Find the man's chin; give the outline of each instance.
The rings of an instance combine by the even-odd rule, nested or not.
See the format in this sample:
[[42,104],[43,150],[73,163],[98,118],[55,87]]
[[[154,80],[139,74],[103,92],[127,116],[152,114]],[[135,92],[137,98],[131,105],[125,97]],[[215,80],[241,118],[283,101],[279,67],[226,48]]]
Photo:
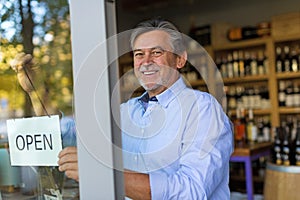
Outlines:
[[160,85],[156,83],[146,83],[148,84],[142,83],[144,84],[141,84],[143,88],[147,91],[149,91],[157,89]]
[[143,88],[147,91],[155,90],[157,87],[156,85],[143,85]]

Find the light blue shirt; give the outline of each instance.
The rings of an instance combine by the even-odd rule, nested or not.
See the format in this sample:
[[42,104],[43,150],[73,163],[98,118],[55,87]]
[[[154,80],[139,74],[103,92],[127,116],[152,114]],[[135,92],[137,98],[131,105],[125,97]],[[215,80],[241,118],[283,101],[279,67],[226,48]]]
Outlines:
[[233,134],[230,122],[219,103],[210,94],[196,90],[191,89],[186,86],[182,78],[179,78],[171,87],[162,93],[156,96],[158,101],[149,101],[146,109],[144,108],[140,98],[134,98],[121,105],[121,118],[122,136],[124,168],[143,173],[149,174],[152,199],[156,200],[171,199],[181,199],[194,200],[198,199],[223,200],[230,199],[229,180],[229,159],[233,149]]
[[74,118],[70,116],[63,116],[60,121],[60,128],[61,132],[62,144],[63,148],[70,146],[76,146],[76,128]]

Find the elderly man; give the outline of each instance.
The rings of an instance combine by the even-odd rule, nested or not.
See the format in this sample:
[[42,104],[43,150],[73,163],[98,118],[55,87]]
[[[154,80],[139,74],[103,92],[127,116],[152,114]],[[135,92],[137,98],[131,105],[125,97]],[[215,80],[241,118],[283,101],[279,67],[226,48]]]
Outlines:
[[[187,54],[182,35],[172,23],[159,19],[141,22],[131,33],[131,45],[133,52],[134,72],[140,83],[146,91],[142,96],[131,99],[120,106],[124,170],[124,181],[126,196],[135,199],[223,199],[230,199],[229,183],[229,159],[233,149],[233,135],[230,121],[217,101],[210,94],[189,88],[185,84],[178,70],[184,67],[187,59]],[[78,174],[77,151],[76,147],[66,147],[59,155],[59,169],[65,172],[67,176],[78,181]]]

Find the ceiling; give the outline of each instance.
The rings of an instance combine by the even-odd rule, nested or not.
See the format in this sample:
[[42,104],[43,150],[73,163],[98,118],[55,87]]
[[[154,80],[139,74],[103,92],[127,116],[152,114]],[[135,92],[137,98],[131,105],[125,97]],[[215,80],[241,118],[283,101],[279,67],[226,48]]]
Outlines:
[[[155,12],[162,9],[166,11],[166,12],[175,11],[178,13],[190,11],[205,12],[220,10],[233,5],[247,6],[247,4],[255,2],[259,3],[262,0],[253,0],[250,2],[246,1],[228,0],[119,0],[118,3],[120,3],[123,11],[127,12],[136,13]],[[265,2],[268,1],[272,2],[272,0],[264,0]]]

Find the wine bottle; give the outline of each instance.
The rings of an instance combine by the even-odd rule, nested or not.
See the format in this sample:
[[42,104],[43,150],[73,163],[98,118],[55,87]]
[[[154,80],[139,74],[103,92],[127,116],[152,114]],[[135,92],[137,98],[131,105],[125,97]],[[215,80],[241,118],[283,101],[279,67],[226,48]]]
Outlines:
[[264,53],[264,59],[263,63],[265,74],[268,74],[269,72],[269,60],[266,54],[266,50]]
[[236,98],[236,90],[234,86],[230,86],[232,87],[229,87],[228,92],[228,105],[229,109],[236,109],[237,105]]
[[257,120],[257,132],[258,130],[257,137],[257,142],[262,142],[264,141],[263,130],[264,126],[263,121],[263,117],[261,116],[262,117],[258,117]]
[[298,84],[296,83],[298,82],[294,82],[294,86],[293,89],[294,93],[293,98],[294,105],[295,107],[299,107],[300,105],[300,89]]
[[292,107],[294,104],[293,99],[294,101],[294,93],[292,83],[292,81],[286,81],[286,91],[285,89],[286,93],[285,91],[286,98],[285,103],[287,107]]
[[243,109],[241,109],[237,108],[236,111],[236,119],[234,123],[235,139],[238,144],[243,143],[244,143],[245,139],[245,127],[244,116],[243,118],[244,114],[244,113]]
[[289,72],[291,71],[290,62],[291,58],[290,60],[290,50],[289,46],[286,45],[286,47],[285,45],[283,49],[284,53],[284,65],[283,67],[285,72]]
[[239,64],[239,73],[240,77],[241,77],[245,76],[245,72],[244,61],[244,53],[241,49],[238,53],[238,58],[239,62],[238,66]]
[[248,110],[248,114],[247,131],[247,141],[250,143],[255,143],[257,139],[257,128],[254,122],[253,114],[253,110],[251,109]]
[[228,39],[232,41],[236,41],[241,40],[255,38],[259,37],[257,28],[255,27],[249,26],[245,26],[247,27],[237,27],[229,29],[228,34]]
[[244,67],[245,71],[244,69],[245,76],[247,76],[251,75],[251,65],[250,67],[251,59],[250,53],[249,51],[245,51],[245,56]]
[[254,91],[253,100],[253,108],[256,109],[260,109],[262,106],[262,100],[260,95],[260,91],[258,86],[254,86],[253,91]]
[[281,136],[280,138],[282,128],[280,127],[278,127],[276,128],[275,129],[274,143],[273,150],[273,161],[275,164],[280,165],[282,164],[281,155]]
[[233,64],[233,60],[232,55],[233,54],[229,53],[227,55],[227,74],[229,78],[233,78],[234,77]]
[[243,107],[245,106],[243,106],[243,102],[242,98],[244,94],[244,90],[245,90],[243,86],[237,86],[236,89],[236,100],[237,106],[238,108]]
[[296,47],[294,47],[291,51],[291,69],[294,73],[295,72],[299,71],[298,59],[297,50],[296,52]]
[[295,158],[295,162],[296,166],[300,166],[300,127],[297,128],[297,133],[295,141],[295,155],[294,153]]
[[269,116],[264,116],[263,121],[263,126],[264,124],[263,129],[263,137],[265,142],[269,142],[270,140],[270,135],[271,127],[270,120]]
[[279,106],[280,106],[282,107],[286,105],[286,101],[285,86],[285,81],[279,81],[279,93],[278,91]]
[[261,49],[259,52],[258,50],[258,58],[257,63],[258,67],[257,65],[258,70],[258,74],[261,75],[265,74],[266,69],[265,71],[264,60],[264,53]]
[[223,78],[228,78],[227,65],[227,59],[224,55],[222,58],[221,67],[221,74]]
[[276,49],[276,71],[279,72],[283,72],[283,66],[282,55],[282,51],[281,47],[277,46]]
[[233,51],[233,73],[234,77],[239,77],[239,64],[238,55],[238,51]]
[[251,75],[257,75],[258,73],[258,72],[257,57],[255,52],[252,52],[251,57],[251,61],[250,65],[251,69]]
[[283,132],[284,138],[282,146],[282,157],[283,165],[288,166],[290,165],[290,154],[291,150],[290,149],[290,145],[289,130],[284,127],[283,128]]

